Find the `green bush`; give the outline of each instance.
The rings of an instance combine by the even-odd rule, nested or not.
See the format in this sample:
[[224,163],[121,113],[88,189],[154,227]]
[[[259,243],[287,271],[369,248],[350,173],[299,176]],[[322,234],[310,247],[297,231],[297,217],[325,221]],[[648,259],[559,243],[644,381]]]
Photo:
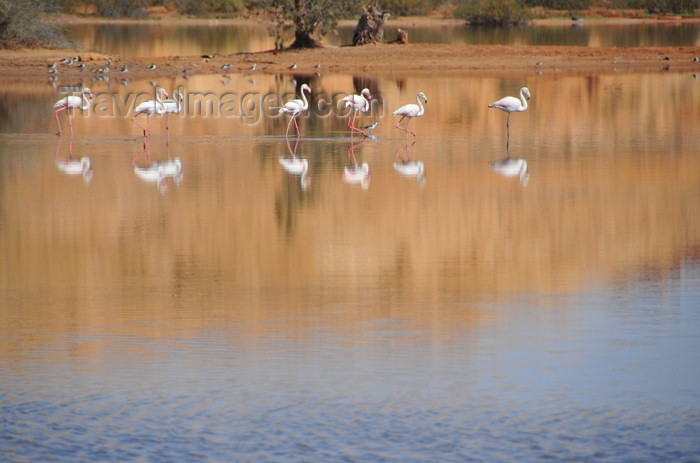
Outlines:
[[520,0],[467,0],[460,4],[455,12],[455,16],[467,20],[472,24],[487,25],[505,25],[522,23],[528,19],[527,10],[524,3]]

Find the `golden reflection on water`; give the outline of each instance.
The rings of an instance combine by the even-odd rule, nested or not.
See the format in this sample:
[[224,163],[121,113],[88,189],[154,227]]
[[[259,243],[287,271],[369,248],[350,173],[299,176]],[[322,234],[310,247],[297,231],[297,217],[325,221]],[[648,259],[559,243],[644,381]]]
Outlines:
[[[303,327],[321,326],[351,334],[372,329],[372,320],[389,319],[403,322],[406,332],[422,331],[446,341],[454,327],[480,323],[491,317],[479,304],[506,301],[513,294],[575,293],[594,283],[617,283],[651,270],[659,278],[696,254],[700,236],[700,167],[696,159],[700,142],[700,89],[689,75],[641,75],[517,79],[389,78],[369,81],[384,106],[374,140],[353,149],[343,118],[306,117],[299,120],[303,136],[296,155],[309,159],[310,184],[307,189],[279,166],[278,158],[291,156],[282,135],[288,120],[263,118],[255,125],[224,117],[182,117],[171,120],[169,144],[162,120],[155,119],[150,153],[154,161],[181,159],[183,180],[156,186],[135,176],[133,162],[144,163],[144,144],[128,117],[76,116],[74,145],[52,136],[55,122],[49,109],[55,97],[39,90],[42,118],[28,116],[19,135],[4,135],[1,146],[0,287],[0,332],[17,333],[28,326],[43,332],[103,331],[159,337],[232,323],[245,328],[238,342],[279,331],[303,338]],[[511,157],[527,159],[530,176],[526,184],[498,175],[487,164],[505,158],[505,114],[487,108],[487,104],[507,94],[514,95],[525,84],[533,94],[528,111],[511,117]],[[162,82],[170,92],[180,84],[188,90],[295,92],[291,77],[256,76],[255,86],[243,75],[222,84],[220,75]],[[389,113],[414,98],[419,90],[429,95],[425,115],[411,123],[418,140],[408,147]],[[344,75],[313,80],[315,93],[349,93],[368,81]],[[367,162],[372,180],[365,189],[343,182],[343,168],[353,164],[352,149],[358,163]],[[393,170],[398,155],[425,163],[425,184],[421,185]],[[56,166],[58,157],[90,157],[92,176],[68,175]],[[149,91],[146,81],[111,87],[97,81],[94,92]],[[12,342],[5,340],[1,350],[12,350]]]

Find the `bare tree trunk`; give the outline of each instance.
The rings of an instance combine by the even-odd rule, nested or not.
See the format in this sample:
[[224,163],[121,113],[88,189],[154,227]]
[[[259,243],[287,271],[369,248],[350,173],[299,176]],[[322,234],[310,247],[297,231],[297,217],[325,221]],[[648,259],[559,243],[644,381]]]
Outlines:
[[294,18],[295,38],[294,42],[289,47],[295,49],[302,48],[311,48],[318,47],[318,44],[312,35],[316,25],[308,13],[306,2],[303,0],[294,0],[294,5],[296,13],[296,17]]
[[386,17],[388,17],[390,13],[381,11],[376,7],[371,5],[362,7],[362,14],[355,29],[353,37],[353,46],[362,45],[369,43],[383,42],[383,31],[382,27]]

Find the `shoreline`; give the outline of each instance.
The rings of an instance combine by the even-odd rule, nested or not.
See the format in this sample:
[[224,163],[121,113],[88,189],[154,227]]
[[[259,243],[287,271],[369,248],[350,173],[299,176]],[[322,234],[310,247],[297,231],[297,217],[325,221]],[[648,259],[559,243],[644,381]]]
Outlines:
[[[67,57],[78,56],[86,66],[85,71],[59,64],[56,75],[59,79],[78,80],[91,78],[90,69],[102,66],[108,61],[114,62],[111,77],[121,76],[135,79],[155,77],[180,77],[203,74],[221,74],[221,65],[232,63],[231,73],[245,73],[254,62],[258,64],[256,72],[269,74],[292,73],[299,75],[318,73],[391,75],[396,74],[459,74],[505,76],[588,74],[623,72],[685,72],[700,73],[700,62],[692,62],[700,53],[700,46],[622,47],[561,46],[438,44],[412,43],[407,44],[381,43],[354,47],[322,44],[320,48],[297,50],[274,50],[220,54],[207,58],[200,55],[166,56],[143,58],[108,54],[82,49],[0,49],[0,81],[4,83],[38,81],[49,79],[47,65]],[[66,23],[155,24],[184,24],[222,26],[261,23],[258,18],[197,19],[162,16],[155,19],[106,19],[93,17],[61,16],[55,20]],[[617,17],[584,20],[585,24],[609,24],[613,26],[623,24],[700,24],[700,18],[680,19],[649,19]],[[437,25],[457,26],[465,21],[453,19],[408,17],[389,20],[387,25],[399,27],[433,27]],[[573,23],[569,18],[534,20],[529,27],[544,27]],[[126,75],[118,74],[116,66],[127,65],[131,71]],[[291,71],[288,66],[297,62],[297,70]],[[146,68],[155,63],[158,69],[151,71]]]

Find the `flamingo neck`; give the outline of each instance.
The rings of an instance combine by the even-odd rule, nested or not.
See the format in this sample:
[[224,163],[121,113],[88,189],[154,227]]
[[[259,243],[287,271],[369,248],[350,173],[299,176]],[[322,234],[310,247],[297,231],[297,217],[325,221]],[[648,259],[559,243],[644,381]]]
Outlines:
[[83,94],[82,97],[83,102],[82,109],[84,111],[90,110],[89,109],[89,101],[86,94]]
[[528,106],[527,99],[526,99],[524,94],[524,90],[521,89],[519,96],[520,96],[521,105],[522,111],[526,110]]
[[303,107],[302,105],[303,110],[307,110],[308,108],[308,102],[306,98],[305,91],[307,88],[305,87],[301,89],[301,95],[303,102]]
[[424,108],[421,102],[421,100],[420,95],[417,95],[416,100],[419,107],[419,112],[418,110],[417,116],[422,116],[424,113]]

